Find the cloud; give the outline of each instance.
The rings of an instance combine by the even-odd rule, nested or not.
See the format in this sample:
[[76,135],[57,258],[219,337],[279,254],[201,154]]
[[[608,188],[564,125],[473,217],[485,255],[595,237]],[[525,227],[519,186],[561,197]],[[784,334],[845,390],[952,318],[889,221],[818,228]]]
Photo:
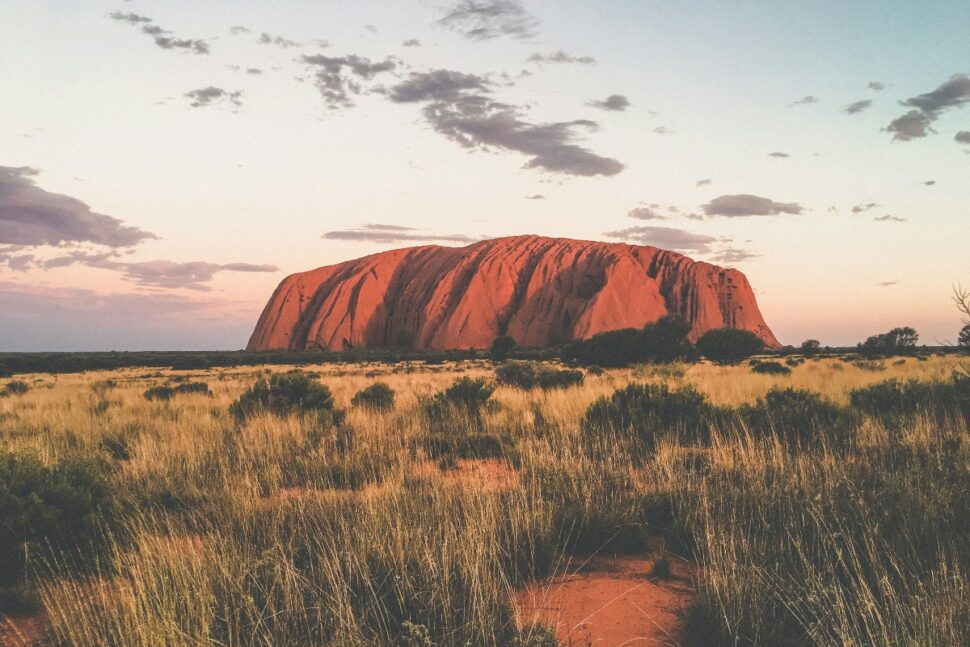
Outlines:
[[869,203],[861,203],[853,206],[851,210],[853,214],[856,214],[864,212],[879,206],[876,202],[871,202]]
[[767,198],[748,194],[738,194],[736,195],[721,195],[702,207],[706,215],[711,216],[739,217],[752,216],[765,216],[785,213],[792,214],[801,214],[804,210],[798,203],[782,203],[773,201]]
[[545,54],[538,52],[532,54],[527,60],[527,62],[538,63],[569,64],[581,64],[588,65],[596,63],[596,59],[590,56],[575,56],[562,50],[558,50]]
[[705,186],[711,184],[712,180],[710,179],[701,179],[696,182],[695,186],[698,187]]
[[407,47],[420,47],[422,46],[421,42],[417,39],[412,38],[407,40],[403,41],[402,46]]
[[907,219],[903,218],[887,214],[887,215],[877,217],[873,218],[874,221],[879,222],[905,222]]
[[627,213],[627,216],[633,218],[641,220],[665,220],[669,219],[669,216],[659,213],[656,209],[656,207],[648,206],[642,206],[633,209]]
[[302,62],[316,69],[315,76],[315,84],[329,108],[334,109],[353,106],[350,94],[360,94],[362,90],[359,80],[372,80],[377,74],[393,71],[397,64],[393,59],[388,58],[380,62],[373,62],[368,58],[355,55],[332,57],[321,55],[303,55]]
[[769,157],[782,158],[789,158],[790,156],[789,154],[782,152],[773,152],[768,154]]
[[283,48],[297,47],[301,45],[300,43],[280,36],[274,36],[266,32],[262,32],[257,41],[259,44],[266,45],[274,45]]
[[503,36],[507,36],[518,39],[535,37],[539,21],[526,11],[519,0],[461,0],[445,11],[444,16],[435,23],[441,26],[453,30],[472,40],[485,40]]
[[592,100],[587,102],[587,105],[609,111],[625,111],[631,104],[625,95],[613,94],[602,100]]
[[28,167],[0,167],[0,243],[18,246],[58,245],[66,243],[90,243],[116,248],[133,246],[145,240],[157,238],[154,234],[126,225],[119,219],[94,212],[84,202],[65,195],[48,192],[35,184],[33,178],[39,172]]
[[330,240],[392,244],[411,242],[428,242],[437,241],[442,242],[471,243],[479,241],[483,238],[456,234],[448,235],[420,232],[412,228],[390,225],[364,225],[359,228],[353,229],[330,231],[323,234],[322,238]]
[[789,104],[790,106],[805,105],[817,103],[818,99],[814,96],[808,95],[804,97]]
[[481,77],[448,70],[436,70],[423,73],[411,73],[409,78],[386,91],[389,100],[400,103],[426,102],[423,112],[426,119],[436,131],[467,148],[491,150],[498,149],[520,152],[531,157],[524,167],[540,169],[548,172],[579,176],[614,175],[623,170],[623,165],[617,160],[600,156],[578,145],[579,132],[596,130],[598,125],[595,121],[583,120],[534,124],[524,120],[519,108],[491,100],[487,81]]
[[721,264],[732,264],[739,263],[756,258],[761,257],[758,253],[740,248],[728,247],[719,251],[709,258],[711,261]]
[[970,131],[960,131],[954,136],[954,140],[958,143],[968,145],[970,145]]
[[185,93],[184,96],[191,99],[190,106],[195,108],[202,107],[206,107],[215,103],[220,103],[227,100],[235,107],[241,107],[241,103],[242,91],[235,91],[231,92],[218,87],[209,86]]
[[848,114],[858,114],[868,109],[873,104],[873,100],[861,100],[847,105],[842,111]]
[[235,25],[230,28],[230,33],[234,35],[249,33],[252,31],[244,26],[239,25]]
[[915,108],[891,122],[886,130],[894,133],[894,140],[906,141],[925,137],[931,132],[936,132],[930,127],[945,111],[961,107],[970,101],[970,76],[963,74],[956,74],[934,90],[902,101],[902,105]]
[[259,75],[263,74],[263,70],[259,68],[255,68],[249,67],[250,68],[246,68],[246,74],[249,75]]
[[934,186],[937,182],[934,180],[929,180],[922,182],[923,185],[928,187],[930,186]]
[[905,141],[909,141],[913,139],[926,137],[929,132],[935,132],[930,125],[934,120],[934,117],[919,110],[912,110],[895,119],[887,126],[886,131],[894,133],[893,140]]
[[526,196],[526,199],[531,200],[541,200],[545,199],[545,196],[540,194],[533,194],[535,195]]
[[177,262],[165,260],[155,260],[133,263],[118,263],[117,267],[127,279],[143,286],[171,289],[181,288],[199,291],[209,291],[208,283],[220,272],[269,273],[276,272],[279,268],[273,265],[259,265],[244,263],[215,264],[201,261],[189,262]]
[[695,233],[680,229],[660,226],[636,226],[617,231],[605,232],[603,235],[608,237],[635,241],[642,245],[652,246],[667,250],[705,254],[712,252],[711,246],[719,241],[716,237]]
[[158,47],[169,50],[176,49],[186,50],[196,54],[209,54],[209,47],[206,41],[199,39],[181,39],[170,36],[171,32],[156,25],[151,18],[127,12],[115,11],[107,15],[110,19],[136,26],[141,25],[141,31],[145,34],[150,36]]
[[876,283],[876,286],[881,287],[888,287],[893,286],[898,284],[899,282],[898,280],[895,280],[891,281],[885,281]]
[[663,135],[668,134],[674,134],[673,131],[664,126],[658,126],[653,129],[653,133]]
[[873,90],[879,92],[885,89],[885,84],[881,82],[877,81],[872,81],[868,83],[868,88]]

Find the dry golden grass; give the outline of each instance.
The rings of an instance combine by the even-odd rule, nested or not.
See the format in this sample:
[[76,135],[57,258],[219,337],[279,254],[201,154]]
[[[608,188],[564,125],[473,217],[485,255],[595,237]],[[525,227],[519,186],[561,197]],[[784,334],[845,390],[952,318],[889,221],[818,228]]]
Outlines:
[[[617,446],[591,450],[580,429],[584,413],[593,401],[635,381],[692,385],[716,404],[751,403],[776,386],[808,389],[844,406],[852,389],[889,379],[946,380],[960,361],[948,356],[925,360],[884,361],[879,371],[834,359],[809,360],[782,377],[753,374],[748,367],[687,366],[634,368],[589,375],[580,387],[547,391],[498,388],[478,430],[456,427],[452,434],[483,433],[502,439],[504,465],[495,477],[473,465],[430,460],[422,444],[428,434],[420,402],[461,376],[492,377],[491,364],[308,366],[349,414],[340,429],[322,428],[311,417],[259,415],[239,424],[228,412],[229,405],[261,375],[290,367],[170,371],[152,369],[27,376],[28,393],[0,399],[0,450],[34,452],[49,464],[74,451],[107,456],[108,441],[122,442],[128,458],[112,458],[111,484],[121,510],[111,521],[108,550],[94,568],[76,568],[69,556],[37,556],[31,566],[56,642],[72,645],[422,645],[402,628],[405,621],[426,627],[437,645],[504,645],[518,640],[511,593],[525,582],[555,573],[587,533],[594,541],[624,538],[626,549],[648,550],[644,536],[662,533],[675,551],[695,557],[703,574],[698,601],[686,618],[685,644],[775,645],[781,636],[800,638],[788,644],[845,645],[959,645],[970,639],[970,591],[964,577],[970,561],[966,523],[954,517],[964,509],[944,509],[969,491],[970,445],[964,424],[916,419],[897,435],[866,419],[852,451],[795,451],[778,440],[725,430],[701,447],[663,441],[646,462]],[[355,393],[376,381],[386,382],[398,396],[393,411],[373,412],[349,405]],[[212,396],[187,394],[165,401],[146,401],[144,390],[176,379],[207,382]]]

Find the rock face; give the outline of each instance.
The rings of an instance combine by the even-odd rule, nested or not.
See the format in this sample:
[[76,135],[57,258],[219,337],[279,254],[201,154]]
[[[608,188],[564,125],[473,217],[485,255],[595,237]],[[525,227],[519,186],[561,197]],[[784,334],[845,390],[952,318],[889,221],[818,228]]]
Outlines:
[[279,286],[264,309],[246,350],[341,350],[364,347],[388,347],[408,338],[416,349],[488,348],[497,336],[508,335],[523,346],[552,346],[618,328],[641,327],[667,313],[680,313],[691,325],[690,339],[694,340],[708,330],[728,326],[754,331],[769,347],[781,346],[763,319],[748,281],[741,272],[691,260],[680,254],[645,246],[529,236],[485,240],[462,248],[423,246],[389,251],[289,276]]

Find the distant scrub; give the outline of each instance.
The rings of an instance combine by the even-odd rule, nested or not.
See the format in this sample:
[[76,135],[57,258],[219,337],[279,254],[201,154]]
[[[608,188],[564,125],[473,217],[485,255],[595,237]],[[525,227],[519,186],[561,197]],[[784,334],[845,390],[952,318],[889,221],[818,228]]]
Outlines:
[[749,431],[760,437],[776,436],[783,441],[804,446],[824,443],[842,447],[849,442],[859,421],[858,415],[853,411],[824,400],[815,392],[790,388],[784,389],[774,388],[753,404],[743,405],[737,409],[737,415]]
[[665,384],[631,384],[624,388],[616,390],[611,396],[598,398],[587,410],[583,422],[583,430],[590,440],[603,436],[635,437],[643,450],[652,451],[664,436],[686,434],[687,438],[702,439],[708,436],[708,426],[718,410],[706,400],[705,396],[690,386],[672,390]]
[[12,380],[5,385],[0,391],[0,397],[11,395],[21,395],[27,393],[30,387],[27,382],[20,380]]
[[610,368],[624,367],[640,363],[667,363],[693,359],[695,355],[693,347],[686,338],[691,328],[683,317],[674,314],[664,316],[640,329],[630,328],[611,331],[597,334],[586,340],[581,340],[570,343],[563,349],[562,360],[585,366],[598,366]]
[[893,379],[854,390],[850,394],[850,401],[853,407],[891,427],[897,427],[903,424],[919,413],[932,416],[939,422],[948,415],[961,415],[970,425],[970,379],[955,373],[950,381],[920,381],[916,380],[902,381]]
[[388,385],[382,382],[377,382],[362,389],[355,394],[351,400],[351,405],[363,408],[370,409],[376,411],[387,411],[394,408],[395,396],[394,390]]
[[330,418],[336,424],[343,420],[343,412],[336,409],[334,399],[330,390],[300,370],[271,375],[269,379],[261,378],[230,406],[230,413],[240,421],[262,412],[266,412],[281,416],[296,414],[311,414]]
[[496,369],[496,380],[501,384],[527,390],[538,387],[543,389],[564,388],[581,384],[585,377],[582,371],[571,369],[558,369],[547,367],[535,362],[507,361]]
[[764,346],[762,340],[750,331],[734,328],[722,328],[707,331],[697,340],[697,350],[705,357],[718,364],[727,365],[737,364],[762,350]]
[[752,372],[759,374],[776,375],[788,375],[792,372],[790,368],[778,362],[772,361],[767,361],[765,362],[760,362],[752,366]]
[[159,386],[153,387],[145,391],[144,397],[149,400],[160,400],[164,401],[169,400],[177,395],[190,394],[210,394],[209,385],[203,382],[186,382],[172,386]]

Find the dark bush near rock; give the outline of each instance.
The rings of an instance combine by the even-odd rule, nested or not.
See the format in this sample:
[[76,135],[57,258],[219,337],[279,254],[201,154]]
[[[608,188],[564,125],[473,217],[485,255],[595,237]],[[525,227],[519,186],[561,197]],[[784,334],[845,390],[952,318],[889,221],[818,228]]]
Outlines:
[[302,371],[294,371],[286,373],[271,375],[269,379],[261,378],[235,402],[230,407],[230,413],[238,419],[243,420],[262,411],[282,416],[293,414],[311,414],[328,417],[337,425],[343,418],[343,412],[336,409],[334,399],[329,388],[314,380]]
[[960,415],[970,424],[970,379],[955,373],[949,381],[924,382],[916,380],[902,381],[893,379],[855,390],[850,393],[850,402],[857,410],[878,420],[883,424],[892,428],[898,427],[920,414],[929,415],[940,421],[947,416]]
[[159,386],[153,387],[145,391],[144,397],[149,400],[169,400],[177,395],[186,394],[203,394],[207,395],[211,394],[207,383],[202,382],[186,382],[172,386]]
[[705,357],[718,364],[727,365],[737,364],[762,350],[764,346],[762,340],[753,333],[747,330],[732,328],[721,328],[708,331],[697,340],[697,350]]
[[704,395],[689,386],[672,390],[665,384],[631,384],[607,397],[601,397],[588,408],[583,421],[583,429],[589,439],[594,439],[603,435],[613,435],[637,439],[644,450],[652,451],[660,439],[668,435],[686,436],[688,440],[703,440],[709,436],[708,426],[718,410],[709,403]]
[[771,390],[754,404],[744,405],[736,410],[737,415],[749,431],[763,437],[775,435],[784,441],[806,445],[821,441],[837,446],[843,446],[850,440],[859,420],[856,412],[824,400],[815,392],[790,388],[782,389],[776,388]]
[[581,384],[585,377],[582,371],[571,369],[556,369],[533,362],[525,362],[509,361],[496,368],[496,378],[498,383],[526,390],[538,387],[543,389],[562,388]]
[[351,400],[351,405],[378,411],[386,411],[394,408],[395,394],[394,390],[388,385],[382,382],[376,382],[361,390],[356,393]]
[[774,361],[768,361],[764,362],[760,362],[752,367],[752,372],[757,374],[778,375],[788,375],[792,372],[789,367]]

